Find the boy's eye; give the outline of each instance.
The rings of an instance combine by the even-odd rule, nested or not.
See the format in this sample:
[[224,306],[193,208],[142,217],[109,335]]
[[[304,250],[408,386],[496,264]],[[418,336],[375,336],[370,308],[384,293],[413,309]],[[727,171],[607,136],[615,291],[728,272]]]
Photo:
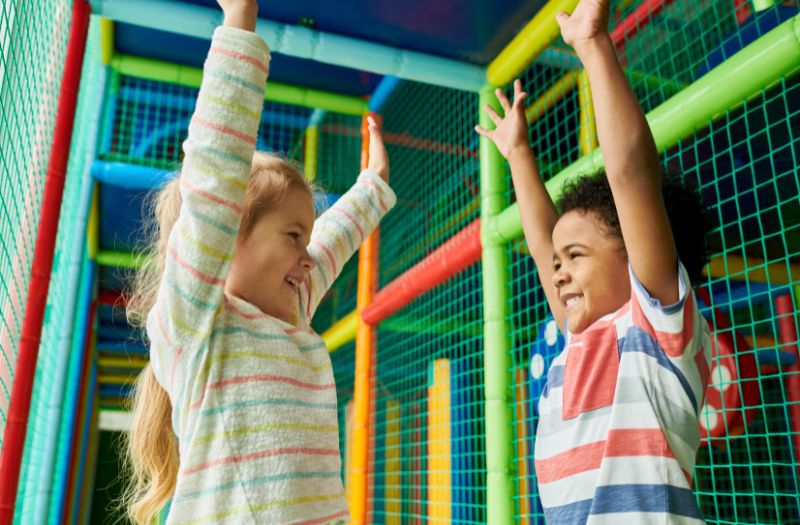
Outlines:
[[553,267],[556,272],[560,270],[561,264],[559,263],[554,263]]
[[569,254],[571,259],[576,259],[574,258],[578,257],[582,256],[582,253],[577,252],[573,252]]

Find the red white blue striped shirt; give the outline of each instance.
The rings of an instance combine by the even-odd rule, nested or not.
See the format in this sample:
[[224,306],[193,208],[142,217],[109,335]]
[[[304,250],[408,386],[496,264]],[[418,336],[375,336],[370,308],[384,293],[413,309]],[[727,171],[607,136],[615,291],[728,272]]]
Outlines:
[[711,343],[708,325],[700,313],[685,270],[680,264],[680,299],[676,304],[665,307],[651,297],[630,270],[632,297],[621,309],[600,319],[580,334],[567,334],[565,350],[553,361],[539,406],[540,415],[535,444],[535,470],[547,524],[698,524],[703,520],[691,488],[694,465],[700,438],[698,420],[708,381]]

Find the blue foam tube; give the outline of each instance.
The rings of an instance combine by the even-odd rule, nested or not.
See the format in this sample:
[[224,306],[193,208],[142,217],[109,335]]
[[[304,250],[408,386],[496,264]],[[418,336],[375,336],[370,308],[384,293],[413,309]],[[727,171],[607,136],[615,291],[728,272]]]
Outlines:
[[[259,19],[255,30],[268,42],[272,52],[375,73],[446,87],[474,92],[479,92],[486,82],[485,68],[472,64],[338,35],[322,32],[309,28]],[[222,13],[219,9],[186,3],[163,0],[91,0],[93,14],[105,17],[112,20],[205,39],[209,38],[216,26],[221,25]]]
[[309,118],[308,126],[319,126],[324,119],[327,113],[325,110],[319,109],[315,109],[311,114]]
[[78,307],[80,315],[76,315],[71,348],[68,377],[65,387],[64,405],[66,408],[62,414],[55,468],[52,479],[56,481],[56,489],[50,500],[49,522],[53,525],[58,525],[62,523],[65,499],[68,486],[65,482],[68,478],[70,463],[71,447],[74,435],[78,430],[78,423],[80,416],[80,393],[83,387],[81,380],[84,361],[87,351],[87,332],[91,320],[89,316],[95,278],[96,264],[87,257],[84,261],[85,268],[81,280],[81,298]]
[[117,162],[93,161],[91,169],[91,176],[99,182],[128,189],[148,190],[158,187],[176,175],[175,171],[147,167]]
[[[94,394],[97,377],[97,365],[94,361],[91,366],[88,389],[87,394],[88,398],[86,408],[87,413],[82,431],[81,440],[81,446],[78,461],[78,472],[75,481],[73,496],[76,500],[72,515],[64,522],[74,524],[78,523],[78,517],[81,507],[81,499],[86,496],[80,492],[83,487],[87,464],[88,443],[92,432],[93,413],[97,398]],[[92,359],[91,354],[87,358]]]
[[377,113],[381,112],[400,82],[399,78],[395,76],[385,76],[378,85],[371,96],[368,104],[369,110]]
[[35,410],[39,415],[33,424],[33,434],[30,448],[38,452],[38,465],[32,463],[28,468],[39,473],[28,477],[25,491],[35,495],[31,498],[26,498],[23,504],[22,515],[33,515],[32,523],[44,523],[49,505],[51,481],[56,459],[57,430],[61,420],[61,400],[66,378],[70,344],[76,307],[79,295],[84,293],[86,284],[82,282],[86,225],[88,221],[89,209],[93,185],[90,177],[84,177],[79,194],[80,198],[75,219],[74,227],[80,232],[77,236],[79,240],[67,248],[63,263],[67,265],[64,271],[66,286],[65,299],[65,309],[61,318],[58,333],[61,337],[49,345],[43,345],[43,352],[40,356],[41,368],[50,368],[49,391],[55,394],[47,399],[40,399]]
[[149,350],[143,345],[137,343],[123,342],[123,343],[103,341],[98,341],[96,345],[98,352],[101,352],[115,354],[122,354],[124,355],[131,354],[147,356]]

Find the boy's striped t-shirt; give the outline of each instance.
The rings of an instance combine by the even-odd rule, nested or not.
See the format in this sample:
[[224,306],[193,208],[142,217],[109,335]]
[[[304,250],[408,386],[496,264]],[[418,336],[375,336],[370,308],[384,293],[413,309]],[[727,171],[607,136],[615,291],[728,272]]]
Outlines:
[[663,306],[651,297],[630,269],[631,298],[621,309],[600,319],[580,334],[567,333],[565,350],[553,361],[539,405],[540,416],[535,441],[535,470],[547,524],[689,524],[704,523],[691,488],[694,465],[700,438],[698,421],[708,381],[711,343],[708,325],[700,313],[684,266],[679,265],[680,299],[675,305]]
[[251,32],[223,27],[216,29],[206,63],[200,93],[184,147],[186,156],[180,178],[182,202],[179,217],[169,236],[164,273],[155,306],[149,313],[147,327],[153,373],[169,395],[173,409],[172,425],[179,443],[180,469],[167,520],[168,524],[232,523],[311,524],[338,523],[348,519],[348,511],[341,477],[336,390],[330,356],[321,338],[307,325],[317,306],[347,260],[395,202],[395,194],[377,174],[367,170],[359,176],[355,185],[315,222],[308,250],[316,266],[299,288],[295,323],[290,324],[269,316],[247,302],[224,292],[242,213],[261,114],[270,53],[262,39]]

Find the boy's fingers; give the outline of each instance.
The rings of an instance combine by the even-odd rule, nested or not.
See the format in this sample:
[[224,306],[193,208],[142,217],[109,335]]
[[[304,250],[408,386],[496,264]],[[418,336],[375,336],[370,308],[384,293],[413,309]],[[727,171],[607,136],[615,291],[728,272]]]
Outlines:
[[524,102],[527,96],[527,92],[521,92],[515,96],[514,105],[518,107],[524,105]]
[[505,94],[501,89],[497,88],[495,92],[497,98],[503,110],[507,112],[511,108],[511,104]]
[[474,128],[477,133],[487,138],[491,138],[490,133],[489,131],[485,129],[478,125],[474,126]]
[[502,119],[496,111],[491,106],[487,104],[485,107],[485,110],[487,114],[494,123],[498,127],[502,121]]

